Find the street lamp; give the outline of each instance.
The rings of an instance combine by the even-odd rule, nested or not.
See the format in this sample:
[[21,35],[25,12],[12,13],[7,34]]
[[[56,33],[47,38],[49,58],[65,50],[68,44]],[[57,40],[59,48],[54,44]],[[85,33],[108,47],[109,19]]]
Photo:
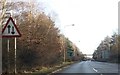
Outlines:
[[[66,60],[66,53],[65,44],[64,46],[64,63]],[[69,25],[64,26],[64,30],[65,32],[65,28],[71,26],[76,26],[73,24]],[[65,43],[66,39],[64,36],[63,41],[64,45]],[[65,35],[65,34],[64,33],[64,35]]]

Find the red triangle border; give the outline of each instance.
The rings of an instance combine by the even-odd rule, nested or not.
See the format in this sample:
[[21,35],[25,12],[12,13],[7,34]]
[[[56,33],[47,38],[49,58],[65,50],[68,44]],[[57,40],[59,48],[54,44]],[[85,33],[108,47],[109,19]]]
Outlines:
[[8,19],[6,24],[2,30],[2,34],[3,34],[3,33],[7,26],[10,20],[11,20],[13,24],[16,29],[16,31],[17,31],[19,35],[3,35],[1,36],[4,37],[21,37],[21,34],[13,20],[12,17],[8,17],[10,18]]

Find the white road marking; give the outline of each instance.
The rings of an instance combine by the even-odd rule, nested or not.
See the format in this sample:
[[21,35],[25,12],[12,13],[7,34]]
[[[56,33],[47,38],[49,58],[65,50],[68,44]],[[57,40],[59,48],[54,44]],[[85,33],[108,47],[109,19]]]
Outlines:
[[102,75],[104,74],[99,74]]
[[63,69],[58,69],[58,70],[51,72],[54,73],[55,73]]
[[52,72],[52,73],[56,73],[62,70],[63,69],[70,67],[68,66],[61,68]]
[[96,72],[99,72],[94,68],[92,69]]

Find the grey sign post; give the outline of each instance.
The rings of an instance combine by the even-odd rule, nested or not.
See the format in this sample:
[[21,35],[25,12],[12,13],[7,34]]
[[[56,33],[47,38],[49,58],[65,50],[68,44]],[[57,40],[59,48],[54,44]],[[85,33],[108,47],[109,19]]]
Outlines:
[[2,37],[7,37],[8,39],[7,45],[8,47],[8,72],[10,68],[9,61],[9,39],[10,37],[14,37],[15,39],[15,59],[14,57],[15,63],[15,70],[14,68],[15,75],[17,73],[16,68],[16,37],[21,37],[21,34],[18,29],[15,23],[12,18],[13,17],[9,17],[9,20],[8,18],[7,22],[2,31]]

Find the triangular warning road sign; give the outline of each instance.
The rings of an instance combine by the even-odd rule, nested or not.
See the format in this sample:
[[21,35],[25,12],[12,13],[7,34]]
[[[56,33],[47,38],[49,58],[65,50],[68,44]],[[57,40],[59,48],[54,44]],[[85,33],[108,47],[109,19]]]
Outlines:
[[15,23],[12,18],[13,17],[10,17],[7,22],[2,31],[2,37],[20,37],[21,35]]

